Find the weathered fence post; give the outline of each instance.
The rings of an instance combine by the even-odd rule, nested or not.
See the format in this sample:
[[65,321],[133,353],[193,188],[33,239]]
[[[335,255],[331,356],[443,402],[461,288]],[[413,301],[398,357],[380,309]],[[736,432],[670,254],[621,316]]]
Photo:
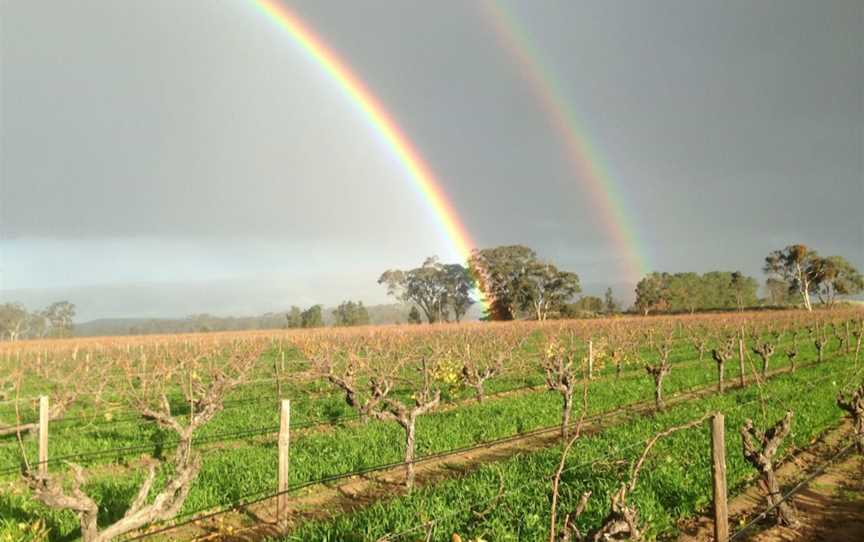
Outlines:
[[48,468],[48,432],[50,415],[49,410],[49,400],[48,396],[40,396],[39,401],[39,441],[38,458],[39,464],[38,469],[41,474],[47,474]]
[[738,340],[739,352],[739,359],[740,381],[740,385],[742,388],[746,385],[745,370],[745,366],[744,359],[745,361],[744,347],[743,330],[742,335]]
[[288,496],[287,492],[289,485],[289,453],[290,431],[290,400],[281,400],[280,427],[278,438],[278,486],[277,509],[278,520],[284,520],[287,516],[287,512]]
[[712,417],[711,426],[712,460],[713,486],[714,532],[716,542],[727,542],[729,535],[727,500],[725,445],[725,430],[724,415],[718,412]]
[[594,358],[593,341],[589,339],[588,344],[588,375],[589,379],[593,379],[593,368]]

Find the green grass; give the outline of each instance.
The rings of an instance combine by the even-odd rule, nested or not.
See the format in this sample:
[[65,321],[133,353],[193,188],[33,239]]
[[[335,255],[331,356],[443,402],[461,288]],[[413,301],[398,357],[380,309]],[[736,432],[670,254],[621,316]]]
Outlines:
[[[609,429],[597,435],[580,439],[571,452],[562,484],[560,513],[570,511],[583,491],[593,491],[588,508],[578,523],[583,529],[597,526],[607,511],[610,495],[628,475],[630,466],[642,451],[645,440],[662,429],[689,421],[708,411],[726,412],[727,475],[731,492],[740,491],[755,474],[740,454],[741,442],[737,430],[749,416],[763,427],[780,419],[788,408],[795,411],[793,430],[780,452],[808,445],[814,438],[837,424],[843,413],[833,403],[840,384],[855,371],[847,360],[841,359],[772,379],[764,413],[756,389],[749,388],[677,406],[657,415]],[[387,534],[409,530],[423,522],[434,520],[433,540],[447,540],[455,531],[465,539],[505,540],[545,540],[548,536],[551,479],[560,458],[560,445],[550,449],[486,465],[468,475],[419,490],[410,495],[379,502],[359,512],[340,516],[332,520],[306,523],[284,540],[374,540]],[[711,501],[711,480],[709,436],[707,425],[673,434],[656,445],[629,501],[637,506],[650,538],[675,533],[676,521],[705,509]],[[420,528],[402,539],[410,540],[424,539],[426,531]],[[801,394],[809,380],[827,378],[823,382]],[[487,509],[486,503],[495,503],[481,520],[474,513]],[[502,480],[505,492],[499,500],[495,498]]]

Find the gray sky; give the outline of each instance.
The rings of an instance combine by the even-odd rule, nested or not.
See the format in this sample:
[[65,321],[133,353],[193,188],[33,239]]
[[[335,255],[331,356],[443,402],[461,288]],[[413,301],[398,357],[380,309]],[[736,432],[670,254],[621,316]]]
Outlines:
[[[35,307],[64,296],[79,306],[79,319],[107,316],[177,316],[195,312],[247,314],[318,302],[333,304],[349,297],[375,303],[387,300],[376,279],[383,269],[418,265],[426,255],[454,256],[434,217],[396,158],[342,91],[248,0],[133,2],[0,0],[0,300],[18,300]],[[740,269],[761,278],[761,262],[768,251],[799,241],[864,267],[864,134],[864,5],[859,1],[674,1],[505,3],[517,17],[598,152],[626,204],[652,270]],[[589,291],[613,285],[619,298],[633,299],[619,266],[622,256],[565,157],[560,140],[512,56],[497,40],[485,10],[477,2],[315,1],[289,3],[374,92],[429,163],[475,241],[482,246],[522,242],[580,276]]]

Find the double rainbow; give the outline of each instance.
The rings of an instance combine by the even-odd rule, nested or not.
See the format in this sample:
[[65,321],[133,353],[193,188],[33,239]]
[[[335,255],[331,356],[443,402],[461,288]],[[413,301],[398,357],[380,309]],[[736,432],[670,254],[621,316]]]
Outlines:
[[[623,256],[623,270],[628,280],[637,281],[647,270],[646,262],[637,249],[639,243],[612,178],[601,165],[598,154],[582,134],[575,114],[569,107],[553,74],[541,65],[539,57],[515,19],[496,4],[490,2],[486,4],[496,33],[526,74],[532,89],[550,122],[559,134],[576,177],[584,184],[595,207],[601,214],[607,231]],[[298,16],[276,0],[255,0],[255,5],[295,43],[345,94],[387,144],[407,172],[411,181],[431,210],[443,235],[458,255],[466,261],[475,245],[432,171],[420,154],[379,101],[347,65]],[[481,304],[488,307],[488,301],[481,291]]]

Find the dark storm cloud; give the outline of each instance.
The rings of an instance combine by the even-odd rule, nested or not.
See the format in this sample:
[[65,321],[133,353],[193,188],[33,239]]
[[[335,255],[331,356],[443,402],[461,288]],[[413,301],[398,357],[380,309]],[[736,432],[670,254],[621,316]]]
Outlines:
[[[285,280],[306,285],[309,297],[330,295],[344,285],[343,297],[375,295],[375,269],[410,264],[424,255],[449,251],[432,215],[391,153],[337,87],[248,2],[67,3],[8,1],[0,9],[0,228],[1,288],[72,288],[156,280],[186,282],[193,276],[257,283],[256,274],[283,269]],[[580,128],[618,189],[653,268],[667,270],[742,269],[755,275],[766,252],[797,240],[864,265],[864,227],[859,213],[864,196],[864,63],[864,19],[859,1],[821,2],[560,2],[508,4],[583,124]],[[584,283],[620,282],[620,258],[581,180],[569,166],[558,139],[519,68],[501,46],[479,4],[459,2],[302,2],[291,5],[367,83],[428,161],[473,236],[482,245],[522,242],[582,274]],[[114,286],[115,313],[135,315],[141,296],[123,296]],[[313,266],[336,272],[326,287],[303,274]],[[144,255],[160,267],[127,264]]]

